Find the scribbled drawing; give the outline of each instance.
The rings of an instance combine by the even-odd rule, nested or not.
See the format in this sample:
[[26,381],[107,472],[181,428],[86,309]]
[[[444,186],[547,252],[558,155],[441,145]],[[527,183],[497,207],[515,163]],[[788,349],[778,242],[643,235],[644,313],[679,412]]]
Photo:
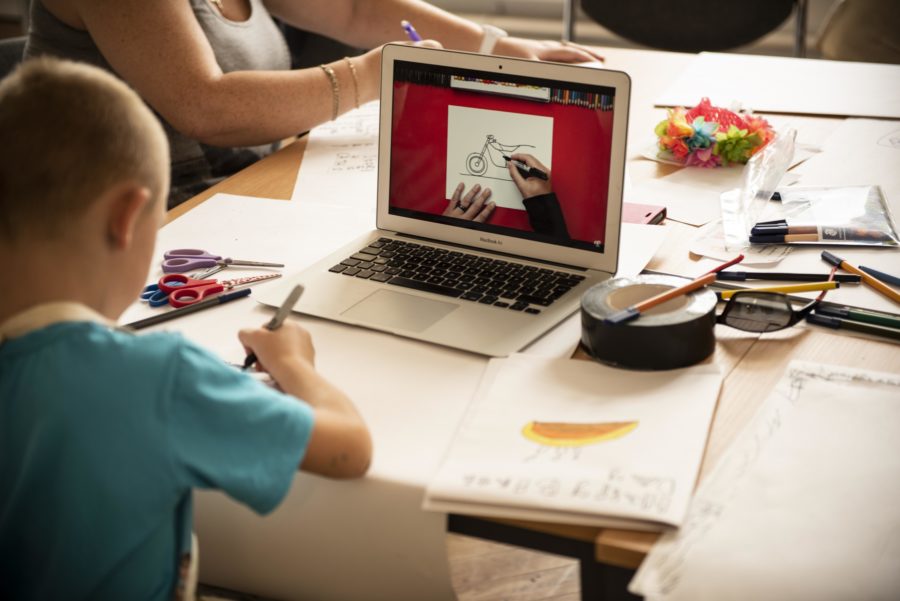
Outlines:
[[527,439],[539,445],[533,454],[525,459],[528,461],[533,461],[540,458],[548,458],[552,461],[575,460],[579,459],[582,447],[624,437],[638,427],[639,421],[582,423],[562,422],[550,422],[530,421],[522,429],[521,433]]
[[896,130],[882,137],[878,142],[878,144],[884,146],[900,150],[900,130]]
[[[465,166],[468,173],[474,176],[485,176],[489,163],[503,170],[503,173],[508,173],[506,170],[506,162],[503,157],[511,154],[517,152],[519,148],[535,148],[535,146],[527,144],[509,145],[500,143],[493,134],[487,134],[484,144],[479,152],[473,152],[468,155],[465,162]],[[512,179],[507,177],[503,179]]]

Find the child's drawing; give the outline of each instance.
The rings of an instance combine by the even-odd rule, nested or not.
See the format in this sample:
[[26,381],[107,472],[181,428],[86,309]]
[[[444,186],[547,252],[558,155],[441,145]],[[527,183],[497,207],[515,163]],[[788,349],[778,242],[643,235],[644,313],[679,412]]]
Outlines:
[[457,185],[462,181],[467,191],[476,184],[491,189],[491,200],[498,206],[524,211],[521,195],[510,176],[503,156],[518,152],[530,154],[552,169],[553,118],[549,117],[456,106],[448,106],[446,198],[450,198]]
[[580,457],[581,447],[624,437],[638,427],[639,421],[582,423],[529,421],[522,429],[521,433],[525,438],[539,444],[538,449],[525,460],[530,461],[549,456],[552,461],[558,461],[567,459],[576,460]]

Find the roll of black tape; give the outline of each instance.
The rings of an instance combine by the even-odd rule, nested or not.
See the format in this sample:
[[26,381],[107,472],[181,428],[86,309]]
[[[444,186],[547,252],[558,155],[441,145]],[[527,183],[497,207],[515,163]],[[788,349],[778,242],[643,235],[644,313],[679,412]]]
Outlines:
[[660,293],[687,283],[691,279],[656,275],[642,275],[634,278],[615,278],[592,287],[583,295],[581,303],[582,327],[581,341],[587,352],[597,360],[616,366],[639,369],[656,370],[670,369],[692,365],[708,357],[715,349],[714,327],[717,299],[714,293],[705,288],[668,301],[644,313],[629,322],[613,325],[603,323],[606,318],[617,312]]

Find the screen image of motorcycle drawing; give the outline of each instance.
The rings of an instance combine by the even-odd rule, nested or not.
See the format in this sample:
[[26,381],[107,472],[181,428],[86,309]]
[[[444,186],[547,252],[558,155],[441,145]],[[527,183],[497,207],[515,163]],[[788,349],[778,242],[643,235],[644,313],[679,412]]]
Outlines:
[[467,191],[476,185],[491,189],[491,199],[498,207],[525,210],[520,192],[511,179],[505,158],[515,153],[532,155],[545,165],[552,167],[553,118],[549,117],[456,106],[450,105],[448,109],[448,121],[446,187],[447,198],[451,197],[458,184],[463,183]]

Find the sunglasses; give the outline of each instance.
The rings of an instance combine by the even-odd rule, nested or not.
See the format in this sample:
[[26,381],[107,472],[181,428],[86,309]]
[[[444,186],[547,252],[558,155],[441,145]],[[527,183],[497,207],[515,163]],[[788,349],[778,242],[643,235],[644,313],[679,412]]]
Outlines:
[[[828,291],[822,291],[816,298],[796,311],[788,295],[780,292],[771,292],[743,290],[734,293],[729,299],[722,313],[717,317],[716,322],[737,329],[757,333],[773,332],[794,326],[814,310],[824,298]],[[833,280],[836,269],[832,269],[829,280]]]
[[739,291],[730,297],[722,313],[717,318],[716,322],[731,327],[745,331],[760,333],[773,332],[793,326],[806,317],[819,303],[823,295],[799,309],[795,310],[788,296],[784,293],[774,292]]

